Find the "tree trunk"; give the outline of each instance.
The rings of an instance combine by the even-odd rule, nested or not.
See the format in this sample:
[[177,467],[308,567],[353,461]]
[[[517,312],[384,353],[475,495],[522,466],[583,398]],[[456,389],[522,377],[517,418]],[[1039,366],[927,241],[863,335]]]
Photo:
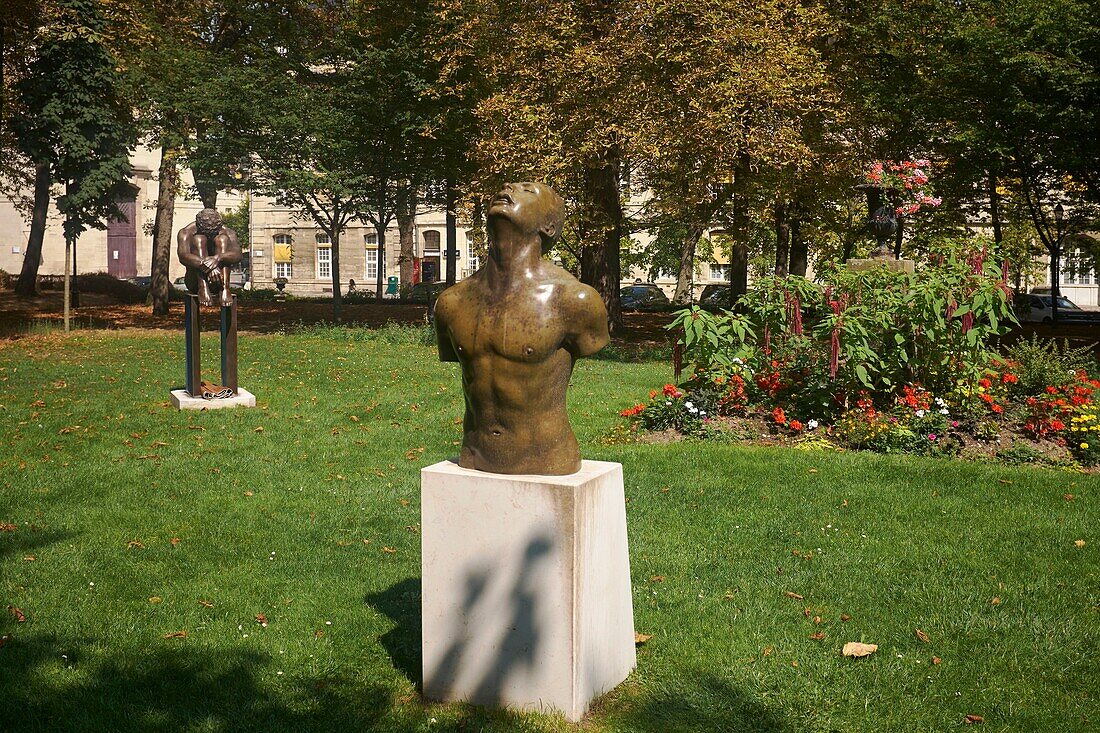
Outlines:
[[897,215],[897,228],[895,238],[894,254],[895,258],[900,260],[902,256],[902,251],[904,231],[904,217]]
[[747,293],[748,275],[748,200],[747,202],[748,186],[749,157],[747,153],[743,152],[738,155],[733,171],[734,179],[732,185],[732,204],[730,218],[732,240],[730,266],[730,310],[734,308],[741,297]]
[[76,308],[80,307],[80,293],[77,266],[77,239],[74,235],[72,242],[71,250],[72,252],[72,270],[71,268],[72,277],[70,285],[70,303],[72,308]]
[[180,179],[177,158],[182,153],[180,146],[170,145],[162,138],[162,157],[158,177],[158,196],[152,237],[153,245],[151,268],[151,280],[152,314],[157,315],[165,315],[169,314],[170,288],[170,262],[173,238],[174,206]]
[[64,276],[63,311],[64,329],[67,334],[70,330],[70,320],[71,298],[70,287],[71,271],[70,252],[72,249],[72,239],[66,232],[65,239],[66,244]]
[[400,281],[402,285],[411,285],[414,272],[415,246],[414,231],[415,217],[418,199],[417,193],[414,189],[403,199],[402,204],[397,207],[396,216],[399,233],[399,255],[398,260]]
[[446,283],[449,287],[455,283],[457,272],[457,230],[456,219],[457,193],[452,182],[448,180],[446,194],[446,219],[445,223],[446,235],[446,249],[445,253],[446,263]]
[[386,234],[386,224],[380,219],[375,225],[377,236],[377,252],[378,264],[376,276],[376,301],[380,303],[383,301],[384,291],[386,252],[385,248]]
[[581,252],[581,265],[582,281],[594,287],[603,299],[607,310],[609,330],[612,334],[621,332],[624,328],[620,302],[620,250],[622,234],[622,210],[618,186],[618,151],[609,150],[603,157],[590,163],[586,173],[586,203],[593,218],[588,228],[596,242],[590,242]]
[[774,215],[776,242],[776,258],[774,272],[775,276],[785,276],[789,273],[790,251],[790,225],[788,217],[788,206],[786,200],[781,197],[775,201]]
[[192,169],[196,189],[204,208],[216,209],[218,196],[219,192],[216,184],[207,179],[203,178],[201,173]]
[[49,166],[44,163],[35,164],[34,199],[29,237],[20,275],[15,290],[16,294],[21,297],[33,297],[36,292],[36,282],[42,256],[42,248],[50,200],[50,190],[51,184]]
[[697,245],[703,233],[703,228],[699,226],[691,226],[688,230],[681,243],[681,255],[677,277],[677,282],[672,302],[679,305],[689,305],[694,299],[693,286],[694,264]]
[[[329,233],[331,244],[331,269],[334,321],[341,322],[342,298],[340,272],[340,239],[342,232],[340,228],[334,225],[333,231]],[[334,221],[338,219],[334,215]]]
[[993,230],[994,244],[999,245],[1002,241],[1003,237],[1000,200],[1000,195],[997,189],[998,180],[996,175],[987,171],[987,180],[990,212],[991,222]]
[[1060,285],[1059,283],[1060,275],[1062,240],[1060,235],[1050,250],[1051,296],[1052,294],[1051,313],[1051,318],[1053,323],[1059,323],[1059,313],[1058,300],[1060,296]]
[[805,277],[808,269],[808,243],[802,235],[801,224],[801,207],[797,201],[792,205],[790,225],[791,248],[790,253],[790,274]]

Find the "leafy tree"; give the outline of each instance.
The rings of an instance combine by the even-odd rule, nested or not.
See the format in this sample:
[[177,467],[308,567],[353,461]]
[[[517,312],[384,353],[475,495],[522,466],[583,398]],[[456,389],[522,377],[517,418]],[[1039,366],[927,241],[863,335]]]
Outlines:
[[28,113],[16,121],[15,128],[20,147],[35,164],[48,166],[51,179],[65,188],[55,204],[62,215],[66,247],[65,324],[68,331],[70,295],[70,255],[75,262],[75,239],[89,227],[105,229],[107,217],[121,216],[116,201],[128,187],[129,153],[137,133],[122,91],[123,79],[103,42],[106,23],[95,0],[57,0],[57,16],[41,30],[42,37],[26,76],[17,85],[23,109]]

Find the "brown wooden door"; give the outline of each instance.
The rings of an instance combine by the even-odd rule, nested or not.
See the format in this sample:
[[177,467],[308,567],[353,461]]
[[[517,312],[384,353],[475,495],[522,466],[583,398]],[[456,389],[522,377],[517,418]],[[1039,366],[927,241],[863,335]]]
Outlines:
[[107,255],[108,273],[118,278],[131,278],[137,276],[136,257],[136,198],[132,198],[119,202],[119,207],[124,216],[122,221],[108,220],[107,239]]

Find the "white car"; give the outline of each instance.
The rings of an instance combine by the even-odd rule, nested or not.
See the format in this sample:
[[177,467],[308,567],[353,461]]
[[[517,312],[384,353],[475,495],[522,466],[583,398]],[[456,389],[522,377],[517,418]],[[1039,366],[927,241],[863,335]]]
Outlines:
[[[1048,323],[1053,321],[1051,312],[1053,303],[1052,295],[1048,293],[1031,293],[1024,296],[1026,305],[1019,310],[1018,317],[1021,322],[1041,322]],[[1078,320],[1085,314],[1082,309],[1064,296],[1059,296],[1058,303],[1059,319],[1064,317],[1068,320]]]

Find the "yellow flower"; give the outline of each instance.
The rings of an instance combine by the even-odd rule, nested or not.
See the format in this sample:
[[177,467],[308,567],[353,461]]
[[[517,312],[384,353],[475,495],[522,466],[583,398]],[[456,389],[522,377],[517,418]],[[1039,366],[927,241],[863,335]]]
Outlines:
[[1080,443],[1080,448],[1086,450],[1089,448],[1089,444],[1085,442]]

